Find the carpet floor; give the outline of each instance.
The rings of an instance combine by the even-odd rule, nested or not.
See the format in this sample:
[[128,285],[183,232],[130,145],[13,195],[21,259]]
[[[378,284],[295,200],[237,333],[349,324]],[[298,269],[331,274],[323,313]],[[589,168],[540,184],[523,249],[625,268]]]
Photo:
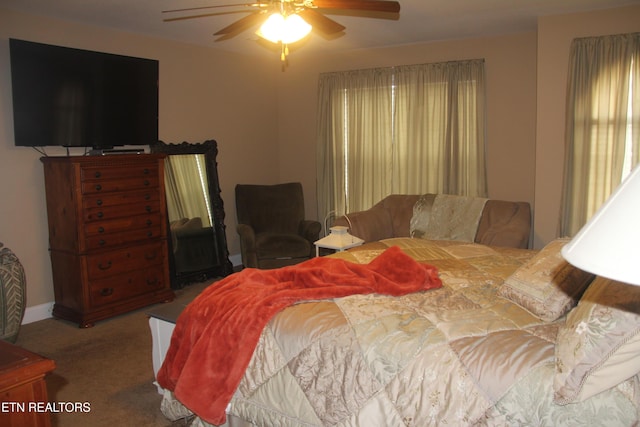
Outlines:
[[[154,379],[152,364],[152,338],[146,313],[157,304],[136,311],[98,322],[92,328],[80,329],[77,324],[57,319],[47,319],[21,326],[16,344],[26,349],[56,361],[56,369],[46,377],[49,402],[87,402],[89,411],[52,414],[52,425],[61,427],[90,426],[94,427],[131,426],[172,426],[184,424],[184,420],[171,423],[160,411],[161,396],[153,383]],[[176,291],[176,302],[188,303],[212,281],[190,285]]]

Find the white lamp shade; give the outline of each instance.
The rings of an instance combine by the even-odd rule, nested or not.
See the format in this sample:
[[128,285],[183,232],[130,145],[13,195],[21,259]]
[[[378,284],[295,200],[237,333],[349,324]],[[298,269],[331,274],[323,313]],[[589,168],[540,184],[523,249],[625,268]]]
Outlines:
[[640,285],[640,164],[632,172],[614,192],[587,223],[568,244],[563,247],[562,254],[568,262],[581,269],[603,277],[630,284]]
[[300,40],[309,34],[313,27],[303,20],[299,15],[295,14],[284,16],[279,13],[274,13],[266,20],[257,32],[259,36],[274,43],[282,42],[284,44],[294,43]]

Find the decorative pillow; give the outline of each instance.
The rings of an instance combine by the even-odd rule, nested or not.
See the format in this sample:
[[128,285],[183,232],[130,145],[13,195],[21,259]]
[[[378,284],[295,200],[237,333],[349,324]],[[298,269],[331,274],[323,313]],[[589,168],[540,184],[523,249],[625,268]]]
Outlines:
[[417,238],[423,238],[428,227],[429,221],[431,216],[431,212],[434,201],[435,195],[431,194],[424,194],[414,204],[412,217],[410,221],[410,237]]
[[598,277],[588,288],[577,307],[568,314],[565,326],[561,327],[558,333],[556,349],[556,373],[554,379],[554,402],[560,404],[579,402],[616,385],[640,372],[640,287]]
[[542,320],[550,322],[556,320],[573,308],[579,298],[593,278],[592,274],[583,271],[566,262],[560,252],[561,248],[571,239],[562,237],[551,242],[537,254],[508,277],[499,290],[498,295],[514,302]]

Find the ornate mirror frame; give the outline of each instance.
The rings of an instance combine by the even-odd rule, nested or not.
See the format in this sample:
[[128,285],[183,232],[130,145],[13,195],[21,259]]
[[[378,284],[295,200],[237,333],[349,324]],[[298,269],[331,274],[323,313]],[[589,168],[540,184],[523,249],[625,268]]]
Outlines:
[[[150,152],[155,153],[163,153],[168,156],[177,155],[203,154],[206,162],[207,181],[209,194],[212,226],[215,247],[212,265],[206,268],[187,272],[177,272],[173,249],[173,238],[169,238],[170,267],[172,279],[172,287],[179,288],[188,283],[205,280],[214,277],[224,277],[233,272],[233,267],[229,258],[224,221],[225,215],[224,204],[222,199],[217,170],[217,142],[213,140],[208,140],[201,143],[195,143],[183,142],[179,144],[169,144],[159,141],[155,144],[150,145]],[[172,231],[169,229],[169,237]]]

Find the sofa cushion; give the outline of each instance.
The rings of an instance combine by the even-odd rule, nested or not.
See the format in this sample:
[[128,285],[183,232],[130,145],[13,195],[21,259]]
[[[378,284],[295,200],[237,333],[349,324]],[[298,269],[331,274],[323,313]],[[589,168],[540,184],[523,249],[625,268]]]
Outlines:
[[311,251],[311,243],[301,236],[296,234],[284,234],[265,232],[256,234],[256,243],[259,259],[268,258],[273,259],[280,258],[284,259],[289,258],[309,258]]
[[530,205],[525,202],[514,202],[490,199],[486,202],[476,235],[475,242],[486,245],[493,246],[523,248],[527,249],[530,236],[531,218],[531,212]]
[[367,242],[376,241],[391,237],[409,237],[409,222],[412,215],[414,205],[420,196],[418,195],[390,195],[385,198],[367,210],[348,214],[336,220],[335,225],[349,226],[351,234],[363,239]]
[[[394,237],[409,237],[410,229],[410,220],[413,214],[414,206],[421,196],[417,195],[391,195],[383,199],[382,203],[385,209],[389,212],[389,216],[391,220],[391,226]],[[435,195],[431,195],[430,196],[435,197]]]

